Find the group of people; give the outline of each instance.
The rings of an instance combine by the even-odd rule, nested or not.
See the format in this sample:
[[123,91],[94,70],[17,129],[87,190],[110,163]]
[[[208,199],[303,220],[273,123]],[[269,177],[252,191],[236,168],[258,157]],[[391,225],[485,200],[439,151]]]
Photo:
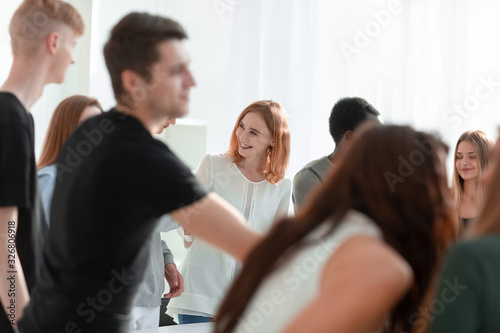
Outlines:
[[[290,153],[290,132],[285,108],[273,100],[254,101],[237,116],[227,153],[206,155],[194,176],[169,148],[152,136],[187,114],[190,88],[195,85],[184,43],[186,31],[174,20],[145,13],[130,13],[115,25],[103,50],[117,104],[105,113],[97,100],[84,96],[72,96],[61,102],[54,112],[38,164],[34,156],[34,124],[29,110],[49,82],[62,83],[67,68],[73,61],[72,50],[84,30],[83,20],[74,7],[61,0],[25,0],[11,19],[10,30],[14,60],[10,74],[0,90],[0,272],[1,332],[126,332],[158,325],[160,299],[166,278],[170,288],[169,312],[176,314],[181,324],[214,321],[214,332],[500,332],[500,323],[495,313],[500,294],[495,287],[500,278],[500,212],[498,205],[500,178],[500,146],[481,131],[464,132],[455,146],[452,186],[448,189],[445,163],[448,147],[437,137],[406,126],[382,125],[381,114],[363,98],[343,98],[334,105],[330,118],[330,131],[336,148],[331,154],[307,164],[291,181],[285,177]],[[180,227],[187,253],[179,272],[160,232]],[[42,15],[48,23],[26,35],[25,22],[34,22]],[[288,216],[291,195],[296,216]]]

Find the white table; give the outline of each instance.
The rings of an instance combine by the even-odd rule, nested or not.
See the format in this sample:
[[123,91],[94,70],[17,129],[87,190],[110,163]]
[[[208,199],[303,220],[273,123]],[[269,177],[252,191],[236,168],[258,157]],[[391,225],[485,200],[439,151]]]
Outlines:
[[213,323],[200,323],[198,324],[192,324],[178,325],[161,327],[152,329],[136,331],[139,333],[211,333],[213,328]]

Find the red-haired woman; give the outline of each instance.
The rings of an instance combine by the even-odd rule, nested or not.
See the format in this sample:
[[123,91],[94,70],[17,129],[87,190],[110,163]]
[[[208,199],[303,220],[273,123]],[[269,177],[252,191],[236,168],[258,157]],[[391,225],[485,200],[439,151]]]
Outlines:
[[[243,214],[251,228],[264,234],[278,218],[286,216],[289,208],[291,180],[284,178],[289,161],[290,143],[287,117],[284,109],[279,103],[269,100],[253,102],[239,115],[232,133],[229,151],[224,154],[206,156],[202,161],[197,171],[197,178],[208,190],[216,193],[225,199]],[[240,267],[233,258],[214,250],[198,238],[185,243],[189,249],[181,268],[181,273],[184,278],[185,289],[183,294],[169,303],[169,312],[178,314],[179,324],[210,321],[215,315],[219,305],[233,279],[238,275]]]
[[42,149],[39,161],[37,166],[38,170],[38,178],[42,202],[44,210],[46,222],[50,224],[50,207],[55,185],[57,169],[55,162],[60,150],[68,138],[73,132],[79,124],[91,117],[102,113],[102,107],[96,99],[81,95],[74,95],[63,100],[56,108],[52,116]]

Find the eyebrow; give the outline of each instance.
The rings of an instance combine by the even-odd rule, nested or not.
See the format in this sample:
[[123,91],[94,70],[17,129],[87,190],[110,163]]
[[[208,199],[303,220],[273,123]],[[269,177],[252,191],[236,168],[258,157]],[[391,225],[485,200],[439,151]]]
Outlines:
[[185,65],[181,63],[176,63],[174,64],[173,64],[169,66],[168,65],[168,70],[175,70],[183,67]]
[[[467,154],[475,154],[475,153],[473,150],[472,152],[468,152]],[[460,152],[458,152],[456,153],[461,155],[464,153]]]
[[180,59],[175,62],[176,63],[171,64],[170,68],[171,67],[178,66],[185,66],[189,67],[191,63],[191,59]]
[[[249,128],[249,129],[258,133],[261,134],[261,132],[254,128]],[[244,127],[246,125],[241,121],[240,120],[240,125],[241,123]]]

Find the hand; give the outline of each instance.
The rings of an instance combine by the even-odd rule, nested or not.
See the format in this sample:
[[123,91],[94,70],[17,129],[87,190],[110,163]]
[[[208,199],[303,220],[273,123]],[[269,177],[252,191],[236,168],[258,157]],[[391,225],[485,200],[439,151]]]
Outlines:
[[176,265],[172,263],[168,263],[165,267],[164,274],[165,272],[165,279],[166,279],[170,289],[169,293],[164,295],[164,297],[169,298],[174,298],[180,296],[184,289],[184,285],[183,278],[179,271],[177,269]]

